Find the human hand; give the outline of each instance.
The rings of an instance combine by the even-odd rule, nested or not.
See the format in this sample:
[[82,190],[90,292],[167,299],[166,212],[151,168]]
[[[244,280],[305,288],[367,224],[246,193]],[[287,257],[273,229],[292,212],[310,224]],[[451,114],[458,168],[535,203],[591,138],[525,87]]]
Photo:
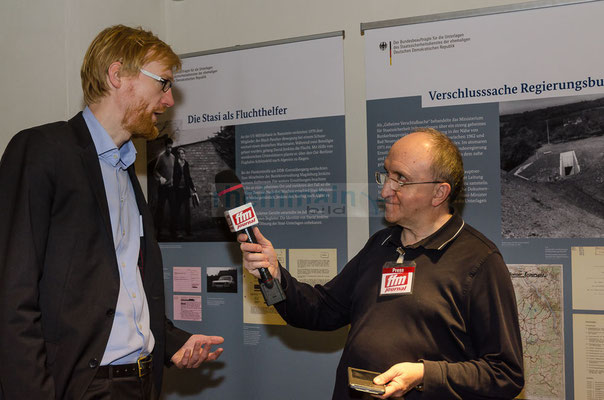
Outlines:
[[391,397],[400,397],[423,382],[424,374],[424,363],[413,363],[405,362],[403,363],[396,364],[380,375],[374,378],[373,383],[380,385],[385,385],[385,392],[382,396],[373,396],[380,399],[385,399]]
[[212,352],[210,352],[212,345],[220,344],[224,342],[224,338],[217,336],[207,336],[199,334],[194,334],[187,341],[171,358],[171,362],[179,369],[186,368],[197,368],[205,361],[212,361],[217,359],[223,351],[221,347]]
[[240,247],[243,254],[243,266],[252,274],[256,277],[261,278],[257,268],[268,268],[272,276],[280,282],[281,277],[277,255],[270,241],[263,236],[257,227],[253,227],[253,233],[256,238],[257,244],[247,242],[247,234],[239,234],[237,239],[241,243]]

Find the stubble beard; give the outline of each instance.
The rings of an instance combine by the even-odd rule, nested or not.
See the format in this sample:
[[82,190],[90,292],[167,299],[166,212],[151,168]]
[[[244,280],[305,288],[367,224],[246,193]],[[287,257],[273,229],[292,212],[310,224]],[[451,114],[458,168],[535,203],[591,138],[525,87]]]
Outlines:
[[122,122],[123,128],[131,134],[133,138],[141,138],[147,140],[152,140],[158,137],[159,132],[153,121],[154,110],[147,111],[148,107],[148,103],[142,101],[137,105],[133,106],[129,106],[124,115]]

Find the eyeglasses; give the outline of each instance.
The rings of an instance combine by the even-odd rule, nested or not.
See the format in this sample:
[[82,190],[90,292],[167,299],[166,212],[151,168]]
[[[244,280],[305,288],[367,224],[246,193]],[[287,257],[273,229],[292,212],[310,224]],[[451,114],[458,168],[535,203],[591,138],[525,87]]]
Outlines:
[[402,187],[407,185],[426,184],[444,183],[446,182],[438,181],[412,182],[402,182],[388,176],[388,174],[381,172],[375,172],[375,180],[378,185],[383,185],[388,183],[390,188],[394,191],[399,191]]
[[161,88],[163,92],[166,92],[172,88],[173,83],[169,80],[161,77],[144,69],[140,68],[140,72],[149,77],[161,83],[162,84],[162,88]]

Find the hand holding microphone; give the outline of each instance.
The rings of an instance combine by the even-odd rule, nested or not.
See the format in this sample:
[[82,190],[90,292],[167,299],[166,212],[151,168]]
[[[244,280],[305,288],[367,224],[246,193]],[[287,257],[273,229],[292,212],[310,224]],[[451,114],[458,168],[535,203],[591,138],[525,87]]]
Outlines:
[[256,237],[256,242],[250,242],[247,234],[242,233],[238,235],[237,239],[241,244],[241,249],[243,253],[243,266],[251,273],[255,276],[260,279],[261,277],[259,269],[268,269],[270,274],[279,282],[281,277],[277,256],[271,242],[263,236],[257,227],[253,227],[252,234]]
[[226,170],[217,174],[215,178],[217,192],[222,205],[226,209],[225,216],[232,232],[242,233],[246,235],[239,235],[240,241],[244,240],[248,243],[242,243],[241,247],[244,254],[244,267],[253,273],[256,269],[259,277],[260,288],[267,305],[272,305],[285,300],[285,295],[281,287],[279,280],[275,280],[267,267],[272,267],[273,272],[277,274],[277,279],[280,279],[279,267],[275,251],[270,242],[262,236],[256,227],[256,232],[259,236],[261,242],[257,242],[252,226],[253,227],[259,223],[251,203],[246,203],[243,187],[237,176],[230,170]]

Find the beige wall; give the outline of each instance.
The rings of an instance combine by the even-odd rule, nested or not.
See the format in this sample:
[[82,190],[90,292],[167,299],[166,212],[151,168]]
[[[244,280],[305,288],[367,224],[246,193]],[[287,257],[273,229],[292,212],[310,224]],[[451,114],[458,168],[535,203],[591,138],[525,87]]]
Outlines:
[[0,63],[0,107],[2,118],[2,127],[0,131],[0,154],[14,134],[20,130],[40,124],[69,118],[83,107],[79,71],[83,56],[90,42],[97,33],[107,26],[120,23],[143,26],[164,37],[165,29],[164,0],[1,0],[0,5],[0,52],[2,59]]
[[[16,131],[47,122],[69,118],[83,107],[79,76],[79,68],[86,48],[96,33],[107,26],[119,23],[142,26],[152,30],[173,46],[176,53],[186,53],[334,31],[345,30],[344,50],[347,150],[347,173],[349,182],[363,184],[366,178],[366,130],[365,111],[364,42],[360,32],[360,23],[493,6],[520,3],[514,0],[382,0],[378,1],[360,0],[223,0],[217,1],[185,0],[1,0],[0,5],[0,45],[2,60],[0,64],[2,128],[0,132],[0,153]],[[349,210],[351,217],[349,227],[349,254],[355,254],[367,238],[366,206],[361,204]],[[137,146],[141,156],[137,165],[144,165],[144,146]]]

